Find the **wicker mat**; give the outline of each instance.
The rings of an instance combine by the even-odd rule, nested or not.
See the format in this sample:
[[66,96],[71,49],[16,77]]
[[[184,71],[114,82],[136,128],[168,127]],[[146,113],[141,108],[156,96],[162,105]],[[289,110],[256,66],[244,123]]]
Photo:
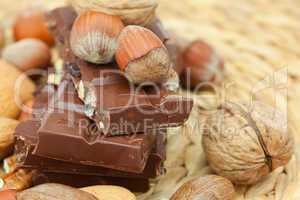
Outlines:
[[[179,35],[190,40],[201,37],[215,47],[225,60],[226,64],[226,77],[222,91],[223,96],[233,101],[248,102],[255,99],[288,111],[289,126],[293,129],[296,142],[296,149],[295,154],[289,163],[285,166],[277,169],[259,183],[250,187],[236,186],[237,194],[236,199],[257,199],[296,200],[300,199],[300,184],[297,176],[299,165],[298,159],[300,135],[300,106],[299,102],[300,98],[300,1],[296,0],[199,0],[159,0],[160,4],[158,13],[167,28],[174,31]],[[169,130],[167,152],[167,174],[153,181],[153,188],[147,193],[138,195],[138,199],[164,200],[169,198],[177,188],[189,179],[212,173],[205,159],[201,144],[201,134],[200,127],[205,117],[200,112],[202,108],[208,108],[215,105],[218,99],[218,95],[206,92],[190,94],[194,97],[196,105],[187,124],[181,128]],[[56,0],[30,1],[18,0],[18,5],[12,5],[8,0],[0,0],[1,18],[7,19],[22,6],[33,2],[44,3],[51,8],[63,2]],[[186,95],[188,92],[182,91]]]

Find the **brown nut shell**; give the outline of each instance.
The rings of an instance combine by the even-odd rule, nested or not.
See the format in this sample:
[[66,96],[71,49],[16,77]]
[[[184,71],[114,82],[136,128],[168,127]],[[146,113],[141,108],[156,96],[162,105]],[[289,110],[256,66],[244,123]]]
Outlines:
[[247,185],[256,183],[273,170],[288,163],[293,154],[294,148],[294,141],[291,133],[287,126],[287,121],[281,112],[265,104],[257,103],[253,104],[250,111],[244,106],[235,103],[227,102],[209,117],[206,122],[208,126],[204,133],[202,138],[203,148],[210,167],[218,174],[231,180],[233,183]]
[[17,66],[20,70],[25,71],[32,69],[44,67],[48,65],[50,63],[51,59],[51,53],[49,48],[45,43],[40,40],[36,39],[23,39],[4,48],[3,52],[2,53],[2,58],[8,62]]
[[117,39],[120,33],[124,26],[120,18],[116,16],[108,15],[107,14],[93,11],[86,11],[77,17],[73,25],[71,32],[70,38],[70,42],[71,48],[74,54],[80,58],[90,62],[95,63],[101,64],[111,62],[114,56],[117,46]]
[[30,8],[26,10],[25,10],[18,15],[20,16],[17,17],[13,26],[13,32],[15,40],[19,40],[27,38],[34,38],[42,40],[50,46],[54,45],[54,39],[53,35],[49,31],[45,17],[45,12],[41,9],[34,8]]
[[129,78],[133,83],[139,84],[148,81],[158,83],[162,83],[167,82],[169,78],[173,75],[174,70],[172,67],[172,62],[169,56],[168,50],[165,47],[161,41],[154,33],[147,29],[139,26],[135,26],[131,25],[124,28],[119,37],[119,44],[116,53],[116,60],[121,70],[125,71]]
[[202,200],[200,199],[207,200],[234,200],[235,194],[235,192],[233,184],[228,180],[220,176],[212,175],[208,175],[206,176],[200,177],[187,182],[181,186],[171,198],[171,200]]
[[185,87],[189,87],[193,88],[198,87],[200,83],[207,82],[215,84],[219,84],[223,80],[224,62],[211,46],[205,42],[201,40],[196,40],[191,43],[187,46],[183,52],[182,57],[183,59],[184,71],[182,75],[182,83]]

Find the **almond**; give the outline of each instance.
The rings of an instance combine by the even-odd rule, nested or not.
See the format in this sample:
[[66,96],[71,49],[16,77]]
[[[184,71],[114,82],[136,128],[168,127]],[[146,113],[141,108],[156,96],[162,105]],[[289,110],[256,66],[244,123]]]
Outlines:
[[17,194],[17,199],[20,200],[98,200],[93,195],[83,191],[65,185],[50,183],[46,184],[43,184],[26,190]]
[[175,85],[178,89],[178,79],[177,75],[172,66],[172,62],[169,55],[168,51],[159,38],[151,31],[143,27],[130,25],[124,28],[119,37],[119,44],[116,53],[116,60],[121,70],[125,71],[126,75],[128,76],[129,80],[136,84],[140,84],[146,82],[162,83],[164,84],[170,82],[170,80],[174,81]]
[[20,70],[25,71],[31,69],[44,67],[48,65],[50,63],[51,59],[51,53],[49,48],[45,43],[40,40],[36,39],[23,39],[4,48],[3,52],[2,53],[2,58],[8,62],[17,66]]
[[194,200],[198,199],[209,200],[233,200],[235,196],[235,192],[233,184],[228,180],[220,176],[212,175],[207,175],[187,182],[181,186],[171,198],[171,200]]
[[14,132],[19,122],[15,120],[7,118],[1,117],[0,118],[0,159],[2,159],[12,152],[13,148],[14,140]]
[[117,38],[124,26],[120,18],[116,16],[113,16],[98,12],[91,11],[87,11],[78,16],[73,25],[71,32],[70,38],[70,42],[71,48],[74,54],[80,58],[93,63],[107,63],[111,62],[114,56],[117,45]]
[[20,105],[25,102],[33,98],[33,93],[35,90],[35,85],[26,75],[21,73],[15,66],[9,64],[2,60],[0,60],[0,116],[4,117],[15,118],[19,115],[20,109]]
[[136,199],[135,195],[128,190],[122,187],[117,186],[105,185],[96,185],[98,186],[93,186],[82,188],[81,189],[81,190],[89,193],[94,195],[99,200],[136,200]]
[[13,32],[15,40],[20,40],[26,38],[34,38],[39,39],[50,45],[50,46],[54,44],[54,38],[48,29],[47,23],[45,17],[45,11],[41,9],[33,8],[29,8],[21,12],[17,17],[15,22],[13,26]]

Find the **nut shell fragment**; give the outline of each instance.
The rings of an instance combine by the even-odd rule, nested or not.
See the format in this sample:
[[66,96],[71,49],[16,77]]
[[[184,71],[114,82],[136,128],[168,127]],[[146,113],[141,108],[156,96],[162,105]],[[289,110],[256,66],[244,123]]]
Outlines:
[[214,175],[207,175],[187,182],[181,186],[171,198],[171,200],[202,200],[200,199],[207,200],[233,200],[235,195],[235,192],[234,187],[230,181],[222,177]]

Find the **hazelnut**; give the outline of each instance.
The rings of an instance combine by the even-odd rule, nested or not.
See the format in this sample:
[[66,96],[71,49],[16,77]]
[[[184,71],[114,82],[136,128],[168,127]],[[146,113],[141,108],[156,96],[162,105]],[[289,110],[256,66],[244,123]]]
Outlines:
[[15,22],[13,26],[13,31],[15,40],[20,40],[26,38],[34,38],[39,39],[50,45],[50,46],[54,44],[54,38],[48,29],[47,23],[45,17],[45,13],[43,10],[31,8],[27,10],[25,10],[17,17]]
[[116,16],[108,15],[103,13],[92,11],[87,11],[80,14],[75,21],[72,28],[70,38],[70,42],[71,48],[74,54],[80,58],[90,62],[95,63],[102,64],[111,62],[114,56],[117,46],[117,38],[124,26],[120,18]]
[[3,200],[16,200],[16,194],[17,194],[15,190],[2,190],[4,191],[0,191],[0,199]]
[[151,22],[155,15],[155,11],[158,5],[156,0],[124,0],[120,1],[102,0],[72,0],[72,4],[75,9],[80,12],[88,10],[92,10],[118,16],[121,18],[126,25],[140,25],[144,26]]
[[9,64],[2,60],[0,60],[0,116],[5,117],[14,118],[18,117],[20,110],[20,106],[25,102],[33,98],[33,93],[35,90],[35,86],[33,82],[24,74],[22,74],[20,70],[14,66]]
[[202,177],[191,180],[182,185],[175,193],[171,198],[171,200],[194,200],[198,199],[209,200],[233,200],[235,197],[235,192],[233,184],[228,180],[227,179],[220,176],[212,175],[208,175]]
[[182,81],[182,85],[188,88],[193,88],[197,87],[200,83],[207,82],[211,83],[218,84],[222,81],[223,77],[224,65],[223,61],[211,46],[203,41],[197,40],[187,46],[183,52],[182,57],[183,59],[184,71],[181,77]]
[[154,33],[147,29],[143,27],[131,25],[124,28],[119,37],[119,44],[116,53],[116,60],[118,64],[120,69],[125,72],[128,77],[133,83],[138,84],[146,82],[150,82],[161,83],[165,85],[172,90],[176,90],[179,86],[178,76],[173,68],[173,64],[169,55],[168,51],[161,41]]
[[80,189],[93,195],[97,198],[103,200],[121,199],[132,200],[136,200],[136,198],[134,194],[125,188],[117,186],[107,185],[98,185],[94,186],[91,186],[83,188]]
[[12,152],[13,148],[14,140],[14,133],[15,129],[19,123],[18,121],[12,119],[1,117],[0,118],[0,155],[0,159],[2,159]]
[[30,118],[31,118],[32,114],[32,110],[31,110],[33,106],[34,102],[33,100],[31,100],[27,101],[24,105],[24,106],[26,110],[23,110],[19,116],[18,120],[21,121],[25,121]]
[[51,59],[51,53],[49,47],[43,42],[37,39],[23,39],[4,48],[2,55],[2,58],[8,62],[17,66],[20,70],[25,71],[29,70],[30,69],[38,68],[47,66],[50,63]]
[[244,106],[228,102],[223,105],[215,112],[208,116],[207,121],[208,126],[205,130],[202,138],[203,148],[210,167],[218,174],[229,179],[234,183],[247,185],[255,183],[277,168],[288,163],[293,153],[294,143],[293,138],[287,126],[285,115],[267,105],[256,102],[249,111]]

